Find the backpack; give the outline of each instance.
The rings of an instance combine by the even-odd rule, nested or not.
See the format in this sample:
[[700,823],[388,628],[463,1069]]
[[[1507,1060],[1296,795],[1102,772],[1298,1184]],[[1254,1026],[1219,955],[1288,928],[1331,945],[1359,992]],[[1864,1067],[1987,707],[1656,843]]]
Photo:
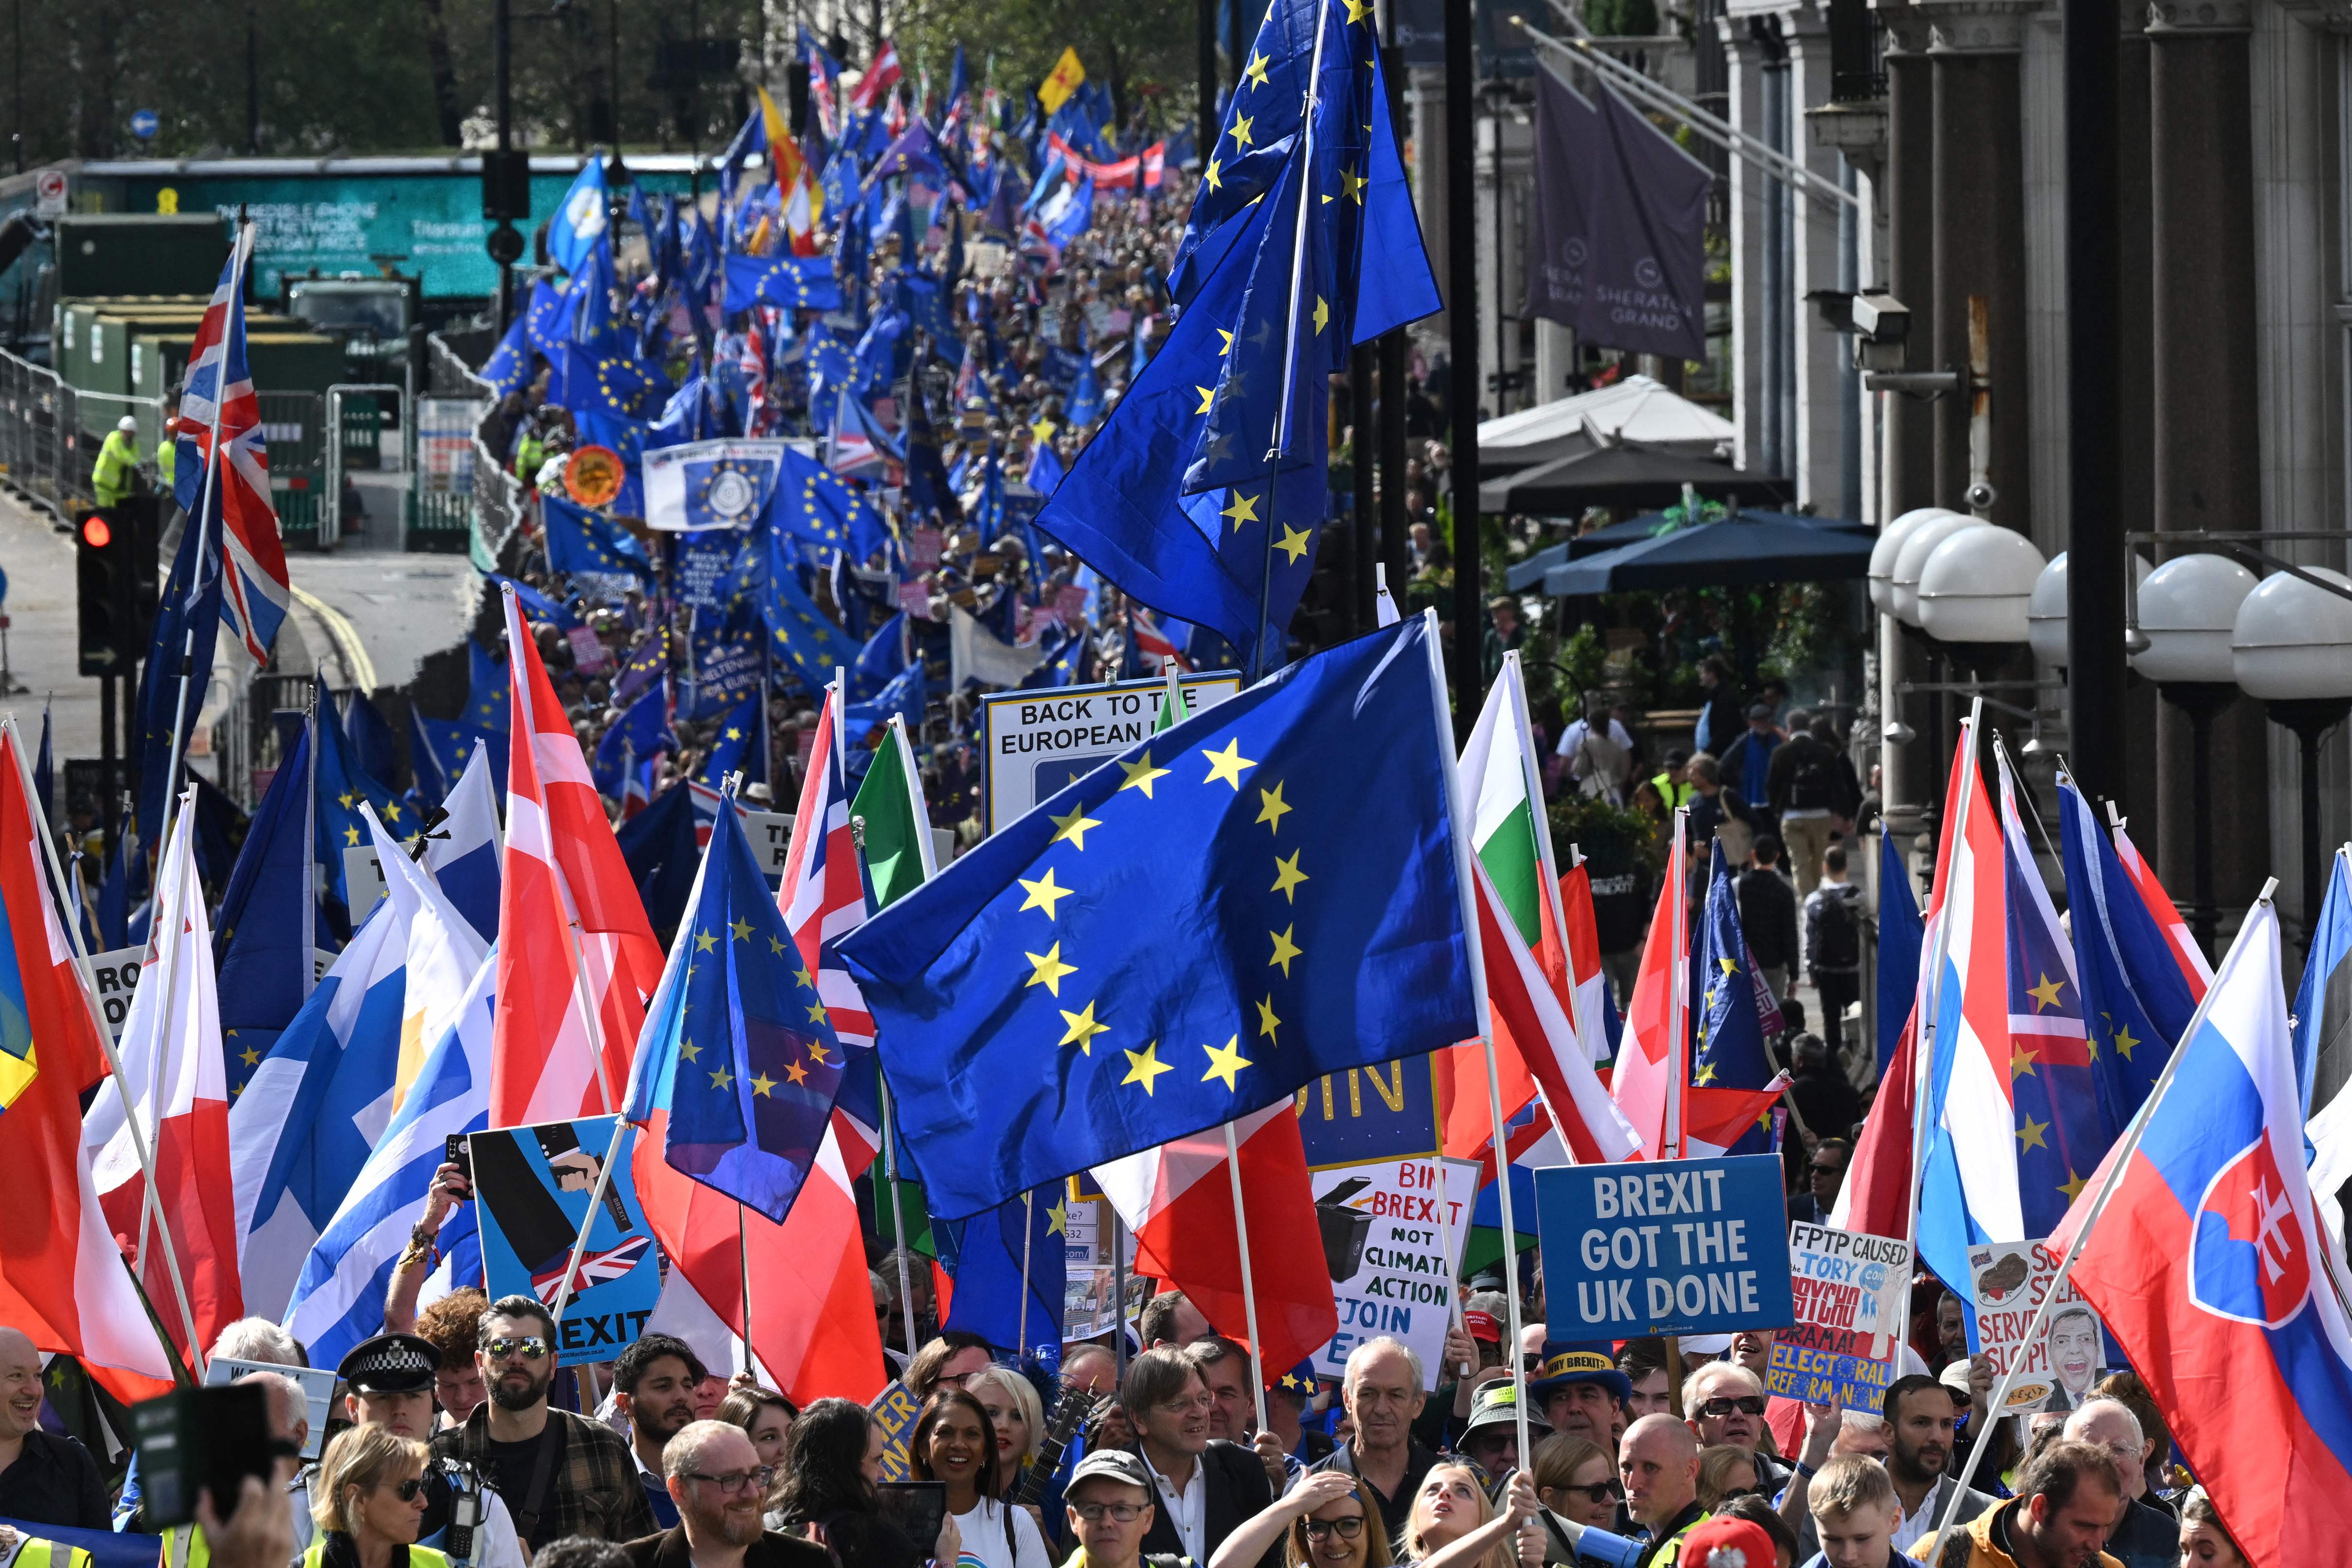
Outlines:
[[1799,742],[1789,782],[1786,810],[1833,810],[1837,803],[1837,774],[1835,756],[1826,745],[1810,736]]
[[1816,896],[1820,899],[1812,933],[1813,950],[1809,956],[1811,967],[1817,971],[1841,971],[1859,969],[1861,958],[1859,930],[1852,899],[1824,890]]

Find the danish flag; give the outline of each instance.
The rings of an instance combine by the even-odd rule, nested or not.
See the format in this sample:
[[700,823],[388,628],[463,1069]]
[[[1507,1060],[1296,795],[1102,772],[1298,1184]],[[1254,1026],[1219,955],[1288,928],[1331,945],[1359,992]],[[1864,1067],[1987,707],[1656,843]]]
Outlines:
[[[254,243],[251,225],[242,226],[191,346],[180,410],[175,490],[183,507],[205,520],[218,515],[226,566],[221,613],[257,664],[266,664],[290,597],[289,571],[271,496],[266,438],[247,355],[243,283]],[[226,454],[216,476],[207,471],[215,450]]]

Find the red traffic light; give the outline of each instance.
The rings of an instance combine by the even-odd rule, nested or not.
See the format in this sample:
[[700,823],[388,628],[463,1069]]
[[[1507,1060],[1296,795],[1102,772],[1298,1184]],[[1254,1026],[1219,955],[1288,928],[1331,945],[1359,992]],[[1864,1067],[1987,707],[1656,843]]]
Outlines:
[[112,535],[111,526],[103,515],[92,514],[84,519],[81,525],[81,537],[91,548],[103,549],[110,544]]

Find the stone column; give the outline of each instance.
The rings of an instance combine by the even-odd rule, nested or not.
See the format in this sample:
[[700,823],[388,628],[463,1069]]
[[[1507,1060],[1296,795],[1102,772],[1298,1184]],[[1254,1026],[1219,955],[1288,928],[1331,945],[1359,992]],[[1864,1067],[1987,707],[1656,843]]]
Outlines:
[[[1934,289],[1933,220],[1933,86],[1926,22],[1910,4],[1880,6],[1888,35],[1885,61],[1888,89],[1886,175],[1882,186],[1886,212],[1887,268],[1882,281],[1913,314],[1906,369],[1937,369],[1933,354]],[[1909,510],[1935,504],[1934,461],[1935,405],[1898,395],[1885,397],[1885,517],[1889,521]]]
[[[1774,184],[1747,159],[1734,156],[1729,163],[1730,262],[1732,281],[1730,377],[1734,395],[1735,464],[1743,468],[1768,468],[1771,460],[1763,440],[1766,425],[1765,399],[1778,395],[1765,381],[1766,357],[1763,338],[1768,315],[1763,296],[1766,234],[1764,203],[1770,198]],[[1763,47],[1750,36],[1745,18],[1726,17],[1718,23],[1728,79],[1726,120],[1744,133],[1765,141],[1761,123]]]
[[[2146,6],[2135,0],[2120,5],[2122,36],[2116,65],[2118,262],[2120,333],[2116,409],[2121,458],[2116,474],[2118,505],[2127,531],[2153,528],[2153,468],[2147,458],[2154,440],[2152,282],[2149,47]],[[2126,758],[2121,809],[2145,822],[2156,822],[2159,708],[2153,684],[2134,677],[2126,681]]]
[[[1799,192],[1791,198],[1793,266],[1785,298],[1792,326],[1796,412],[1793,446],[1798,501],[1825,515],[1843,515],[1845,457],[1855,436],[1846,417],[1845,381],[1853,374],[1841,335],[1828,327],[1809,295],[1844,288],[1841,252],[1842,204],[1825,195]],[[1831,101],[1832,88],[1829,34],[1822,14],[1810,5],[1781,14],[1794,131],[1790,153],[1833,189],[1841,184],[1840,154],[1810,133],[1803,112]]]
[[[1407,92],[1412,107],[1411,181],[1426,254],[1442,300],[1452,298],[1447,276],[1448,248],[1445,226],[1448,198],[1445,135],[1446,87],[1443,69],[1418,66],[1409,71]],[[1443,310],[1427,322],[1428,330],[1441,337],[1448,331]]]
[[[2149,6],[2152,509],[2158,531],[2252,531],[2262,527],[2249,0],[2158,0]],[[2231,922],[2257,890],[2269,865],[2266,722],[2260,704],[2241,696],[2215,720],[2211,731],[2213,794],[2204,827],[2212,834],[2215,901]],[[2192,899],[2193,846],[2200,821],[2193,795],[2190,724],[2178,708],[2160,707],[2157,797],[2160,873],[2179,900]]]

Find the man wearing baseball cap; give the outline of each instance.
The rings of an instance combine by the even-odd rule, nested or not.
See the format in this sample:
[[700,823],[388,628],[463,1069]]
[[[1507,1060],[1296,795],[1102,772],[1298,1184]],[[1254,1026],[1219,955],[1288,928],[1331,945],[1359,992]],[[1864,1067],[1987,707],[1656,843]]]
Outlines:
[[1077,1464],[1065,1494],[1069,1534],[1079,1542],[1079,1549],[1064,1568],[1187,1568],[1192,1560],[1177,1554],[1143,1554],[1140,1547],[1155,1519],[1155,1506],[1151,1480],[1140,1458],[1123,1449],[1099,1449],[1087,1453]]
[[[440,1352],[428,1340],[408,1333],[383,1333],[361,1342],[341,1362],[336,1373],[345,1384],[344,1412],[353,1424],[380,1426],[397,1436],[425,1443],[436,1426],[435,1378],[440,1365]],[[524,1568],[528,1561],[507,1506],[473,1467],[455,1458],[434,1460],[425,1470],[425,1509],[417,1543],[439,1549],[456,1568]]]
[[[1488,1479],[1490,1491],[1506,1481],[1513,1472],[1522,1468],[1517,1429],[1517,1391],[1510,1382],[1504,1382],[1482,1386],[1457,1445],[1458,1451],[1479,1466]],[[1529,1443],[1538,1444],[1552,1433],[1550,1424],[1530,1408],[1528,1415]]]
[[1609,1342],[1546,1342],[1539,1368],[1528,1385],[1530,1399],[1554,1430],[1589,1438],[1614,1458],[1617,1449],[1612,1435],[1617,1410],[1630,1396],[1631,1382],[1615,1363],[1612,1346]]

